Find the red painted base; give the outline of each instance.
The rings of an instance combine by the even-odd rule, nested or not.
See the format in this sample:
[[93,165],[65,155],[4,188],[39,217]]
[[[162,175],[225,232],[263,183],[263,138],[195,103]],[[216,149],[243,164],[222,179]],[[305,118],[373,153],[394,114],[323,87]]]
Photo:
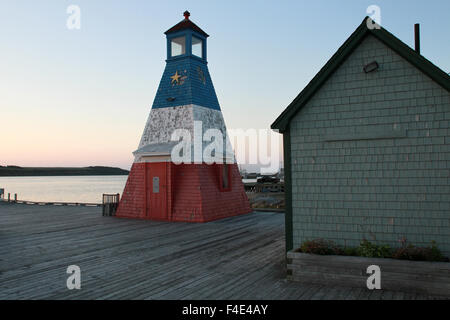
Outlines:
[[116,213],[118,217],[173,221],[196,222],[205,222],[248,213],[252,211],[247,198],[237,165],[235,164],[228,165],[229,170],[228,179],[228,188],[224,188],[223,179],[227,179],[223,172],[223,165],[191,164],[176,165],[168,162],[158,162],[156,163],[134,163],[130,173]]

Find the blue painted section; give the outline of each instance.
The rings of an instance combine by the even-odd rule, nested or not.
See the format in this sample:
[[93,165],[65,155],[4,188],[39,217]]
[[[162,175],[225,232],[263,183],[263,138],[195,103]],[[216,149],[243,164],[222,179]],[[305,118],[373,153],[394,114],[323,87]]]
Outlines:
[[[168,60],[167,64],[160,83],[152,108],[162,108],[193,104],[217,110],[221,110],[219,104],[210,75],[206,63],[199,58],[193,57],[183,57],[176,59]],[[172,78],[177,71],[180,76],[178,85]]]
[[[206,38],[202,35],[190,29],[186,29],[178,32],[174,32],[167,35],[167,55],[166,66],[153,103],[152,108],[165,108],[193,104],[217,110],[221,110],[207,66],[207,59]],[[181,36],[186,36],[186,53],[182,55],[171,57],[171,39]],[[191,45],[192,43],[192,35],[203,40],[203,58],[192,55]],[[175,74],[179,74],[178,82],[172,78]]]

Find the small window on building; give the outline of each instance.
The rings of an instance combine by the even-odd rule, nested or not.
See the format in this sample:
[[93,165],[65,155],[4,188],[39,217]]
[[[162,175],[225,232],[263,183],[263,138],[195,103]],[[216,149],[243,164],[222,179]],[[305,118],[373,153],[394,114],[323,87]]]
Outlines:
[[225,164],[219,164],[220,174],[220,190],[223,191],[230,191],[231,189],[231,173],[230,166],[231,165],[223,163]]
[[198,57],[203,58],[203,42],[202,40],[198,38],[193,36],[192,39],[192,54]]
[[173,57],[185,54],[186,52],[186,40],[184,36],[182,37],[175,38],[171,40],[171,56]]

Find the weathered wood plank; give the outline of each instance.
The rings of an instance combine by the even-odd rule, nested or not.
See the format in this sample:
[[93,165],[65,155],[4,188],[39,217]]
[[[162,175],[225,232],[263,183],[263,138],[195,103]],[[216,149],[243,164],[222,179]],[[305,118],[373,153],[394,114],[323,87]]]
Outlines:
[[[344,288],[302,284],[286,281],[286,268],[284,260],[284,217],[281,213],[259,212],[202,224],[174,223],[102,217],[100,208],[76,206],[35,206],[16,204],[0,204],[0,295],[0,299],[259,299],[337,299],[350,298],[369,297],[370,292]],[[69,291],[66,287],[66,267],[74,263],[81,267],[82,289]],[[380,298],[404,298],[396,293],[384,293]]]
[[287,268],[289,271],[288,279],[305,283],[311,283],[327,285],[362,287],[366,287],[366,281],[367,277],[366,270],[369,265],[375,264],[380,266],[382,277],[382,288],[395,291],[412,291],[420,294],[450,296],[450,263],[442,262],[428,262],[406,261],[400,260],[342,256],[325,256],[306,254],[295,252],[289,252]]

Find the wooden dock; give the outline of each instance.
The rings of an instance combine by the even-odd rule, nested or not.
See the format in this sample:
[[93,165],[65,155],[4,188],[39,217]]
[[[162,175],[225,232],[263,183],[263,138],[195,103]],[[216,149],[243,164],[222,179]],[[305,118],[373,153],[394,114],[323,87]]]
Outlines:
[[[434,298],[407,293],[306,285],[287,281],[284,254],[284,215],[280,213],[259,212],[203,224],[175,223],[102,217],[102,208],[74,206],[34,206],[0,203],[0,299],[421,299]],[[81,290],[68,290],[66,286],[66,268],[73,263],[81,268]]]

